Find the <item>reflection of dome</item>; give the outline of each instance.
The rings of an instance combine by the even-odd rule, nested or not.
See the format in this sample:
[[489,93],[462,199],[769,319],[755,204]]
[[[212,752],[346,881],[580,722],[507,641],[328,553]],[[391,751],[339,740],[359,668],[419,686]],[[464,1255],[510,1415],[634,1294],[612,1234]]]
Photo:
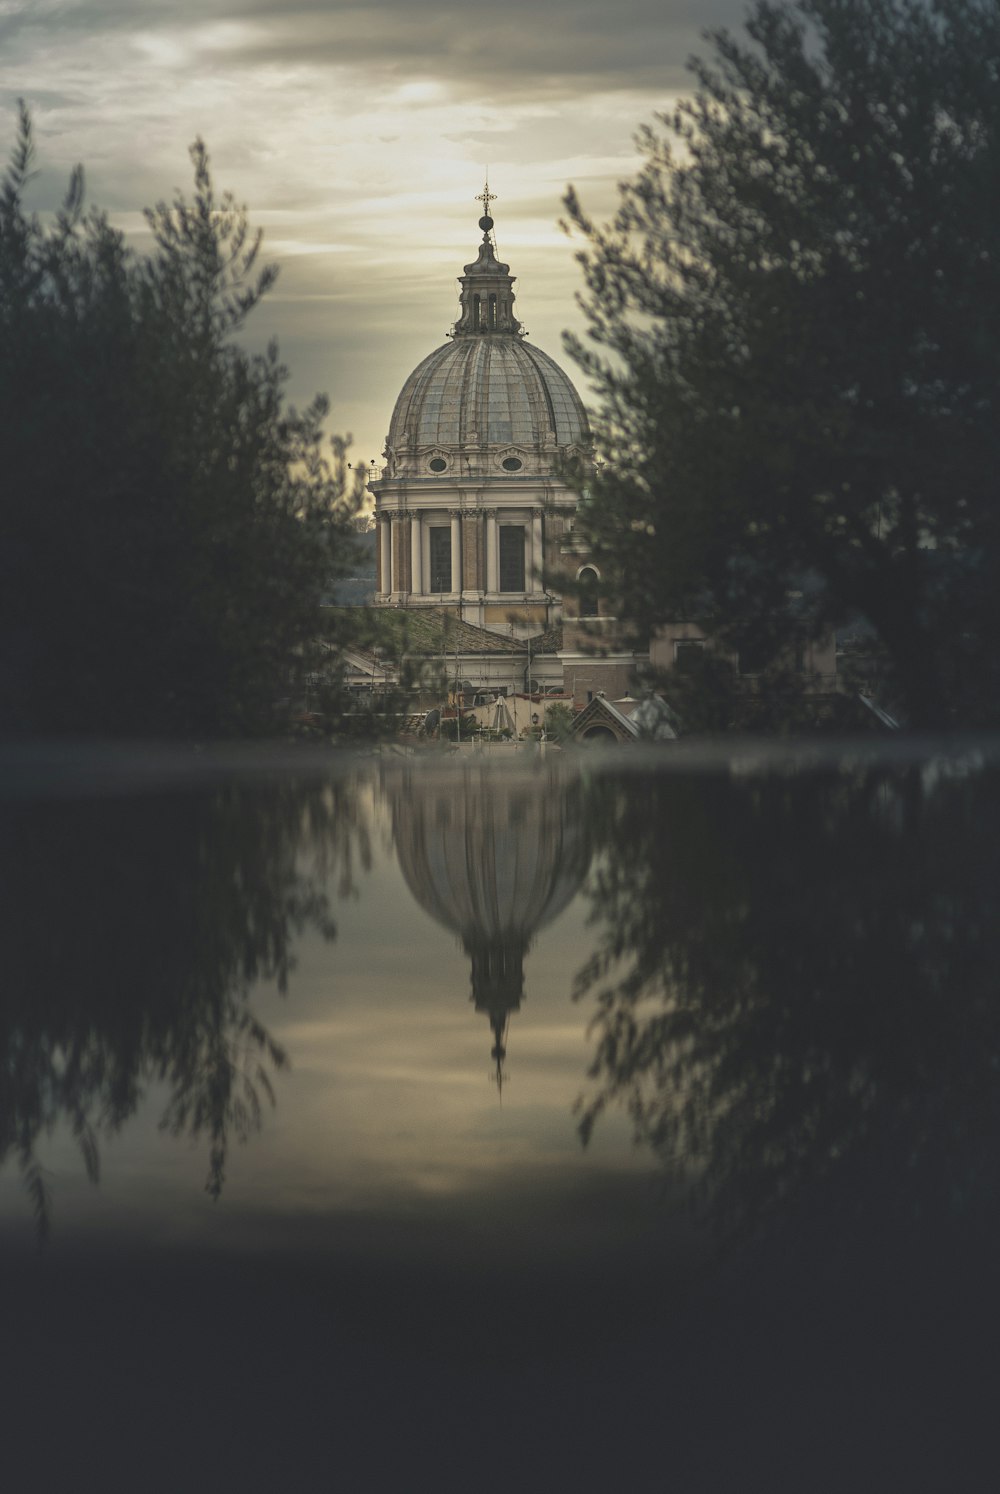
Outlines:
[[503,1037],[509,1013],[519,1007],[523,986],[523,958],[536,931],[556,918],[581,886],[589,860],[578,804],[578,785],[556,772],[509,773],[471,764],[439,778],[409,779],[393,797],[394,836],[400,867],[414,898],[437,922],[459,934],[472,963],[472,996],[477,1010],[489,1013],[496,1040],[493,1055],[499,1068],[505,1051]]
[[578,824],[566,824],[562,801],[546,777],[541,784],[521,778],[501,782],[487,773],[462,775],[460,794],[450,782],[426,788],[396,806],[396,847],[405,878],[416,900],[436,921],[463,935],[474,932],[478,937],[503,938],[513,935],[526,938],[562,911],[578,889],[581,833]]

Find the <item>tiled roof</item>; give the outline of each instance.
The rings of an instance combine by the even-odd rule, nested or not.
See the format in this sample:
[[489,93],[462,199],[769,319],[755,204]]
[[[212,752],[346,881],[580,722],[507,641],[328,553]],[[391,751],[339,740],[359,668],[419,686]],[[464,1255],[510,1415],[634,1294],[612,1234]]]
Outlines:
[[563,648],[563,633],[562,624],[559,623],[548,628],[542,633],[527,640],[526,647],[529,643],[532,656],[557,653]]
[[489,631],[460,620],[451,609],[436,608],[413,609],[379,608],[369,612],[382,648],[411,655],[439,656],[443,654],[525,654],[527,650],[524,641]]
[[[455,654],[527,655],[529,648],[532,657],[555,654],[562,646],[562,625],[558,624],[526,640],[480,628],[458,618],[453,609],[437,607],[408,609],[404,608],[378,607],[365,610],[368,638],[364,641],[350,641],[347,646],[355,653],[371,659],[376,648],[383,657],[387,650],[398,656],[401,651],[411,655],[439,656],[443,653]],[[338,611],[357,613],[357,609],[330,609]]]

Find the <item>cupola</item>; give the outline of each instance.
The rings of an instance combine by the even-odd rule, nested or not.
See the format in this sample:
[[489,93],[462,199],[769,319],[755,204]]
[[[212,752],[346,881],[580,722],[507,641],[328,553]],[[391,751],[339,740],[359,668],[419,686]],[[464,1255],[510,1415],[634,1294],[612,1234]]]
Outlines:
[[453,330],[456,337],[498,334],[523,335],[523,329],[513,312],[514,295],[513,290],[514,278],[510,274],[508,265],[497,260],[491,234],[493,219],[485,214],[478,222],[483,234],[477,258],[473,263],[465,266],[460,282],[461,315]]

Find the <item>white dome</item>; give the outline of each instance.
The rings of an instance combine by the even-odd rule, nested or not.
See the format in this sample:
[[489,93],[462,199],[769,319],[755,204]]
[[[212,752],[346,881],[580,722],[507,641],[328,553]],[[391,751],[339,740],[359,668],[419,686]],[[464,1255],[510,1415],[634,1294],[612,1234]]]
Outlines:
[[428,478],[486,476],[515,479],[554,473],[560,454],[589,447],[590,435],[585,409],[569,377],[552,358],[526,341],[514,313],[513,279],[507,265],[498,261],[486,232],[477,257],[461,278],[461,314],[450,341],[431,352],[406,379],[395,406],[386,443],[387,477]]
[[407,379],[396,403],[387,444],[398,453],[413,447],[459,449],[467,445],[525,448],[584,445],[590,440],[587,419],[581,400],[570,380],[553,359],[515,334],[497,334],[455,339],[431,352]]

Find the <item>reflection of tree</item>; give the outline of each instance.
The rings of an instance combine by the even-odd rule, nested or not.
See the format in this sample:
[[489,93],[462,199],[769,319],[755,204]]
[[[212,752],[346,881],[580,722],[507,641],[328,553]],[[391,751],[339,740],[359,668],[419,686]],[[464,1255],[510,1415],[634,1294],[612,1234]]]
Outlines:
[[148,1082],[164,1081],[170,1090],[163,1128],[209,1139],[208,1192],[217,1197],[223,1185],[227,1147],[233,1136],[243,1140],[258,1123],[262,1095],[273,1100],[269,1072],[284,1066],[286,1056],[249,1009],[248,994],[254,982],[271,979],[284,992],[293,963],[294,937],[309,924],[334,937],[325,888],[328,875],[339,873],[341,892],[350,886],[357,856],[367,862],[368,836],[349,783],[303,785],[287,779],[261,789],[238,783],[192,793],[7,805],[3,811],[0,862],[6,894],[0,922],[7,972],[0,1008],[0,1160],[16,1155],[44,1231],[49,1207],[36,1145],[59,1121],[70,1121],[93,1179],[98,1173],[98,1135],[116,1131],[134,1113]]
[[592,887],[599,948],[577,979],[578,994],[596,996],[594,1089],[581,1103],[584,1139],[609,1101],[626,1105],[638,1139],[650,1145],[668,1167],[696,1180],[693,1191],[714,1221],[730,1231],[749,1227],[819,1183],[832,1190],[841,1212],[890,1203],[906,1217],[987,1200],[996,1189],[1000,1110],[1000,1008],[996,987],[1000,937],[996,908],[1000,852],[1000,784],[995,774],[941,776],[929,770],[896,774],[852,771],[825,775],[604,781],[592,790],[592,826],[599,848]]

